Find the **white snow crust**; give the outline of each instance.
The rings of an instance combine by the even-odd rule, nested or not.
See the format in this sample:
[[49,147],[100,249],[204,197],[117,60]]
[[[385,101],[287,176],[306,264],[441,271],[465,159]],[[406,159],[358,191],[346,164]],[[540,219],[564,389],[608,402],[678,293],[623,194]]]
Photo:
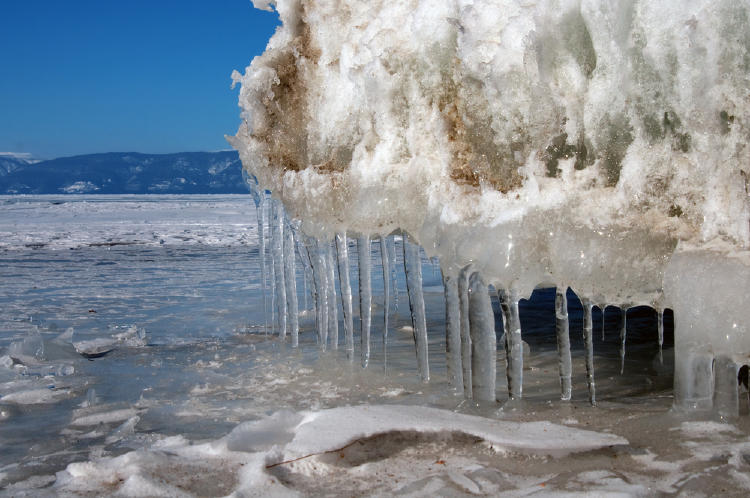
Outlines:
[[[266,469],[282,461],[316,456],[338,449],[356,440],[379,434],[402,431],[414,431],[437,435],[458,432],[476,436],[502,449],[540,455],[560,455],[597,449],[615,445],[628,445],[627,440],[615,435],[571,428],[545,422],[516,423],[460,414],[441,409],[413,406],[364,405],[301,413],[279,412],[258,421],[241,424],[225,437],[217,441],[193,444],[181,437],[168,438],[158,441],[149,449],[130,452],[120,456],[70,464],[65,471],[59,472],[53,490],[62,495],[91,492],[107,489],[124,496],[188,496],[196,493],[196,485],[190,472],[212,473],[215,483],[222,483],[224,494],[232,496],[292,496],[296,494]],[[454,472],[452,479],[467,489],[472,488],[472,480]],[[180,490],[192,483],[190,495]],[[326,464],[320,464],[321,473],[326,474]],[[131,415],[118,413],[118,420]],[[171,468],[170,472],[164,474],[164,468]]]
[[750,238],[747,180],[750,163],[747,89],[750,85],[750,1],[611,2],[602,0],[414,0],[394,2],[383,0],[278,0],[254,2],[257,8],[275,8],[284,24],[270,40],[266,52],[234,79],[241,84],[242,126],[230,141],[239,151],[245,168],[286,204],[308,233],[327,236],[342,229],[375,235],[403,228],[419,240],[429,255],[439,255],[446,271],[456,271],[472,261],[490,282],[527,294],[538,284],[567,285],[599,302],[652,305],[660,302],[664,269],[679,240],[701,246],[717,238],[735,250],[747,250]]
[[626,440],[619,436],[573,428],[547,422],[510,422],[456,413],[445,410],[421,406],[366,405],[353,407],[342,407],[308,414],[298,426],[294,438],[284,449],[284,458],[291,459],[313,453],[319,453],[342,447],[354,440],[394,431],[443,432],[460,432],[472,435],[505,449],[547,455],[558,456],[610,446],[627,444]]

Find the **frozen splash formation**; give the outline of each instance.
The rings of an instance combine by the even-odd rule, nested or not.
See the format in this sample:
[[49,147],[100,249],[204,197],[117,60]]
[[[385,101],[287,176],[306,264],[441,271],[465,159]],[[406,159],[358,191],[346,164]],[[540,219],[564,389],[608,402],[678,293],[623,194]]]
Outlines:
[[[245,169],[285,207],[291,218],[301,220],[300,232],[313,240],[309,257],[332,269],[331,239],[349,234],[364,245],[398,231],[440,260],[446,289],[448,365],[455,385],[479,399],[494,398],[494,323],[486,288],[495,286],[502,304],[510,395],[522,396],[522,348],[518,301],[539,285],[559,288],[556,307],[562,398],[570,396],[570,362],[565,289],[572,288],[584,305],[587,352],[591,349],[591,307],[610,304],[626,308],[643,304],[675,312],[675,404],[684,408],[714,408],[732,413],[737,400],[737,374],[750,360],[750,204],[748,196],[750,160],[750,0],[688,0],[667,2],[586,0],[252,0],[256,8],[276,10],[283,23],[260,56],[235,81],[241,83],[242,124],[230,143],[238,149]],[[418,355],[423,379],[429,378],[422,310],[411,248],[404,249]],[[332,276],[312,265],[322,302],[337,298]],[[348,280],[342,294],[346,345],[351,343],[351,296]],[[318,306],[319,321],[328,327],[332,307]],[[370,313],[365,311],[362,341],[369,335]],[[592,400],[594,380],[592,364],[589,376]],[[371,299],[365,289],[359,300]]]

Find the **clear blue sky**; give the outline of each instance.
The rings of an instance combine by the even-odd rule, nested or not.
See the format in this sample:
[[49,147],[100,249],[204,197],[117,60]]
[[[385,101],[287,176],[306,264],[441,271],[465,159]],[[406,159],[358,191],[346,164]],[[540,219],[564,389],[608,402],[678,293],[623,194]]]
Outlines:
[[110,151],[128,151],[157,153],[225,149],[229,147],[222,136],[235,134],[239,123],[238,90],[230,90],[232,69],[243,72],[254,56],[262,53],[278,22],[277,14],[254,9],[248,0],[0,0],[0,152],[28,152],[41,158]]

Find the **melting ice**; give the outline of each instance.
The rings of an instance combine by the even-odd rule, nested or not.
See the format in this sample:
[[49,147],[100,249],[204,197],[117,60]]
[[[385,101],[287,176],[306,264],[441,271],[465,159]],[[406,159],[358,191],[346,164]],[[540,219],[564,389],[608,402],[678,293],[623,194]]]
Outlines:
[[[181,237],[156,235],[144,243],[129,231],[86,244],[79,259],[52,249],[60,239],[50,235],[42,246],[20,242],[17,227],[4,242],[8,288],[35,294],[29,283],[48,281],[42,314],[11,292],[2,295],[14,314],[0,343],[0,433],[8,450],[0,468],[0,484],[14,494],[230,495],[279,493],[528,494],[539,492],[747,494],[750,459],[747,377],[750,349],[748,156],[747,89],[750,85],[749,1],[623,2],[587,1],[359,1],[253,0],[257,8],[275,8],[284,23],[239,81],[243,123],[231,143],[239,150],[257,209],[246,214],[258,227],[213,248],[173,249]],[[113,290],[127,306],[98,291],[109,275],[89,271],[90,264],[120,264],[143,280]],[[93,330],[68,310],[81,298],[97,301],[88,320],[115,320],[113,327]],[[225,266],[257,248],[253,278]],[[74,264],[73,274],[48,272],[57,263]],[[86,281],[72,293],[62,284],[72,277]],[[429,258],[439,258],[440,271],[429,271]],[[53,323],[76,322],[62,334]],[[119,249],[119,239],[145,247]],[[149,270],[170,278],[150,281]],[[601,315],[601,339],[594,326]]]
[[[276,209],[265,192],[259,203],[266,243],[258,241],[253,201],[246,197],[127,198],[2,198],[0,230],[12,232],[11,226],[31,217],[50,227],[75,212],[79,225],[56,224],[63,229],[35,233],[33,247],[19,243],[0,252],[2,331],[0,338],[0,493],[17,496],[102,494],[218,496],[247,493],[358,494],[483,494],[576,491],[637,494],[706,492],[727,485],[742,491],[749,453],[747,416],[717,425],[709,416],[688,417],[668,411],[672,404],[672,312],[664,313],[663,367],[659,359],[657,313],[639,306],[627,311],[628,347],[623,377],[619,352],[620,315],[610,308],[604,319],[607,340],[601,341],[599,307],[590,308],[590,319],[572,291],[566,293],[571,360],[571,401],[561,401],[554,290],[537,290],[528,302],[511,291],[488,289],[477,271],[465,270],[450,293],[451,283],[421,251],[416,251],[420,273],[430,378],[425,384],[415,343],[414,297],[408,294],[402,236],[370,240],[370,354],[367,368],[362,368],[358,238],[340,236],[335,247],[334,274],[333,296],[340,326],[351,320],[336,349],[330,332],[324,352],[317,320],[314,278],[305,254],[331,254],[335,245],[308,243],[285,213],[282,246],[283,268],[294,262],[299,334],[293,342],[294,305],[287,307],[287,337],[280,341],[278,307],[262,306],[272,300],[277,280],[267,277],[263,293],[263,252],[270,275]],[[514,365],[522,398],[508,402],[507,364]],[[588,404],[587,362],[596,364],[596,408]],[[585,322],[592,325],[590,357],[581,334]],[[451,326],[448,309],[469,309]],[[107,353],[99,354],[86,346],[106,343]],[[467,400],[463,387],[476,395]]]
[[[675,403],[684,410],[711,408],[718,385],[735,385],[741,369],[750,363],[750,319],[746,288],[750,270],[749,142],[747,89],[750,84],[750,2],[744,0],[672,2],[572,0],[349,1],[255,0],[256,7],[277,10],[283,24],[269,42],[266,52],[233,79],[241,85],[242,125],[230,140],[240,153],[245,169],[284,203],[292,218],[301,220],[301,231],[326,242],[344,229],[365,241],[400,232],[438,258],[446,279],[469,278],[465,292],[491,285],[508,297],[506,320],[512,324],[514,303],[540,286],[558,287],[559,371],[563,398],[569,397],[569,363],[565,295],[568,288],[591,305],[621,308],[621,359],[626,357],[627,308],[643,305],[676,311]],[[515,396],[522,394],[522,360],[517,327],[506,327],[506,343],[511,359],[507,375]],[[465,355],[471,341],[484,336],[477,311],[488,306],[470,299],[458,308],[456,323],[466,324],[465,316],[478,318],[461,337]],[[411,298],[417,351],[423,350],[419,290]],[[469,376],[464,358],[462,379],[466,393],[484,382]],[[419,354],[423,378],[429,377],[426,358]],[[471,345],[472,360],[486,346]],[[590,369],[593,401],[594,372]]]

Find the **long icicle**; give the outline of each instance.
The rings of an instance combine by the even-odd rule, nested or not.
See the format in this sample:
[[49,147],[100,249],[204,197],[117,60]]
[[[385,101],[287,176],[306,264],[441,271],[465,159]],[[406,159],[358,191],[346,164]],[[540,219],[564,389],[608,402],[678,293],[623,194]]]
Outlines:
[[663,353],[664,331],[664,310],[659,308],[658,313],[658,318],[657,316],[658,321],[657,325],[658,331],[658,336],[659,354],[660,364],[663,365]]
[[498,295],[503,309],[505,334],[508,342],[507,371],[509,394],[510,399],[521,399],[523,392],[523,346],[517,292],[512,288],[509,292],[503,289],[498,291]]
[[325,274],[325,261],[320,254],[318,241],[311,237],[307,237],[306,244],[313,274],[315,301],[316,321],[317,337],[320,348],[325,350],[327,346],[326,340],[327,334],[327,316],[328,312],[327,295],[325,284],[326,279]]
[[350,360],[353,360],[354,354],[353,324],[353,315],[352,296],[349,271],[348,244],[347,237],[345,232],[341,232],[336,235],[335,240],[337,252],[337,257],[339,277],[339,284],[341,297],[346,346],[347,356]]
[[627,323],[627,305],[623,305],[621,308],[621,317],[620,340],[620,348],[621,368],[620,372],[621,376],[624,372],[624,368],[626,349]]
[[394,302],[394,308],[397,315],[398,315],[398,303],[399,293],[397,281],[396,262],[396,248],[395,237],[392,236],[387,239],[387,247],[389,258],[389,270],[391,277]]
[[287,311],[289,318],[289,325],[292,347],[298,347],[299,339],[299,312],[296,279],[296,269],[295,250],[296,246],[295,233],[291,226],[291,221],[284,233],[284,267],[286,290]]
[[[302,260],[303,264],[303,276],[302,280],[303,286],[303,293],[302,291],[303,298],[303,302],[302,309],[306,311],[308,308],[308,269],[303,257],[301,255],[300,248],[300,244],[297,242],[296,252],[300,255],[300,259]],[[295,234],[295,239],[297,237]]]
[[251,190],[256,208],[257,223],[258,227],[257,230],[258,236],[261,271],[261,287],[263,298],[264,332],[268,334],[268,302],[267,287],[266,264],[265,229],[265,202],[266,198],[263,191],[258,192],[256,185],[256,189]]
[[339,329],[336,297],[335,276],[335,261],[334,248],[331,242],[326,242],[327,272],[328,312],[329,339],[332,349],[337,350],[339,339]]
[[585,298],[581,300],[584,314],[583,329],[583,333],[585,353],[585,360],[586,366],[589,401],[592,406],[596,404],[595,384],[594,375],[593,348],[593,324],[592,311],[593,305],[589,299]]
[[271,273],[269,277],[269,285],[271,289],[271,312],[270,316],[271,322],[271,335],[275,334],[276,330],[276,303],[277,299],[276,278],[276,265],[274,259],[273,248],[273,205],[274,201],[272,198],[268,198],[266,205],[268,203],[267,216],[269,235],[269,243],[271,247],[268,248],[270,259],[270,267]]
[[384,293],[383,300],[384,304],[383,309],[383,314],[384,320],[382,336],[383,348],[383,359],[384,371],[387,372],[387,345],[389,320],[390,286],[389,282],[390,278],[390,260],[387,246],[386,237],[380,236],[379,240],[381,257]]
[[464,397],[468,399],[472,399],[472,374],[471,355],[472,349],[470,331],[469,308],[469,279],[473,266],[469,265],[460,270],[458,281],[459,312],[460,328],[461,350],[461,357],[463,388]]
[[480,401],[496,401],[496,342],[494,318],[491,301],[488,292],[488,288],[478,272],[474,272],[469,279],[469,313],[472,350],[472,388],[473,398]]
[[402,238],[405,270],[414,337],[419,375],[423,382],[428,382],[430,377],[428,351],[428,341],[426,325],[425,309],[422,285],[422,274],[420,250],[419,246],[409,241],[409,236],[403,233]]
[[555,305],[556,319],[556,329],[559,371],[561,390],[561,400],[566,401],[571,400],[572,390],[572,363],[570,347],[569,324],[566,292],[567,288],[563,288],[558,285],[556,291]]
[[463,394],[463,376],[461,354],[461,320],[458,281],[456,277],[443,272],[443,280],[445,301],[446,321],[446,356],[447,374],[449,385],[459,394]]
[[370,350],[370,337],[372,305],[371,282],[371,269],[370,236],[359,236],[357,244],[359,263],[359,283],[360,317],[361,349],[361,364],[364,369],[369,365]]
[[329,302],[327,260],[327,253],[325,249],[325,243],[319,239],[315,239],[316,252],[316,262],[319,269],[320,281],[320,289],[319,294],[321,298],[321,327],[320,334],[322,349],[326,350],[328,346],[329,320]]
[[309,292],[311,300],[314,306],[315,300],[315,296],[314,279],[312,273],[312,265],[310,259],[310,254],[307,247],[304,242],[305,238],[300,232],[298,226],[292,225],[295,235],[297,253],[303,263],[304,275],[303,281],[304,301],[303,309],[307,311],[309,309],[307,299],[307,293]]
[[274,258],[274,264],[276,295],[277,313],[279,325],[279,336],[282,340],[285,339],[287,332],[287,309],[286,290],[284,268],[284,255],[283,251],[284,231],[284,224],[285,218],[283,204],[277,200],[273,201],[274,212],[272,234],[272,250]]

